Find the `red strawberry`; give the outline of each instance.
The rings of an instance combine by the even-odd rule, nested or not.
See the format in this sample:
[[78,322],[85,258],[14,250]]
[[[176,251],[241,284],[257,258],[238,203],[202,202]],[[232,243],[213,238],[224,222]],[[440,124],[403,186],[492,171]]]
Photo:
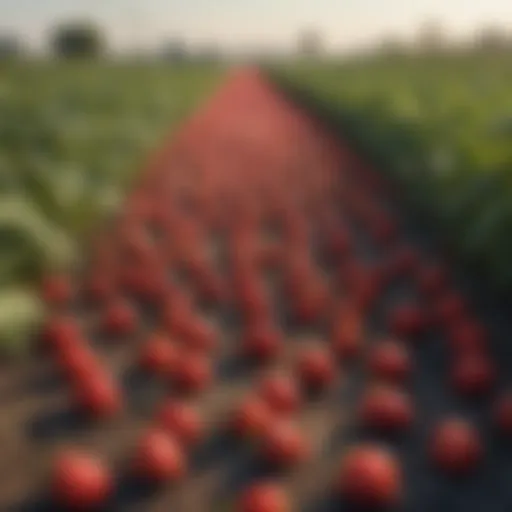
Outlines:
[[145,433],[137,445],[133,463],[133,469],[138,476],[153,483],[173,482],[182,479],[186,471],[187,465],[186,457],[182,449],[174,438],[165,432],[158,430],[152,430]]
[[189,348],[202,352],[208,353],[215,349],[217,345],[217,335],[212,325],[199,317],[196,317],[186,324],[184,324],[182,331],[182,339]]
[[70,450],[66,450],[58,455],[53,467],[51,488],[53,499],[59,506],[74,510],[87,510],[103,506],[113,491],[113,478],[108,469],[100,459],[88,454]]
[[327,290],[324,284],[319,280],[312,280],[307,283],[303,283],[303,287],[299,291],[298,289],[292,300],[295,315],[300,323],[308,324],[319,320],[326,311],[329,299]]
[[385,340],[374,346],[370,352],[368,363],[370,373],[376,378],[381,380],[399,384],[404,382],[410,376],[412,364],[408,353],[404,346],[392,340]]
[[393,333],[400,337],[406,337],[415,336],[422,332],[428,323],[425,314],[419,306],[412,304],[401,304],[394,309],[390,314],[390,320],[389,318],[390,327]]
[[137,326],[137,316],[135,311],[131,305],[125,301],[121,300],[117,300],[108,304],[104,312],[103,323],[104,328],[107,333],[116,336],[121,336],[131,334]]
[[177,363],[173,376],[173,381],[177,388],[181,391],[188,394],[194,394],[205,391],[211,385],[213,377],[210,361],[200,354],[196,353],[186,353],[181,356]]
[[375,508],[396,506],[401,502],[403,491],[403,476],[399,461],[386,449],[377,445],[365,444],[351,448],[343,459],[336,484],[338,490],[347,501],[358,506]]
[[359,354],[363,345],[363,331],[364,327],[361,316],[358,312],[349,307],[344,309],[337,315],[333,329],[332,336],[332,347],[337,356],[342,359],[349,359],[353,358]]
[[160,425],[169,433],[173,435],[184,444],[187,446],[193,446],[197,444],[201,437],[203,432],[203,425],[200,416],[195,408],[185,402],[173,400],[170,400],[164,404],[160,410],[157,418]]
[[101,364],[87,344],[83,343],[79,343],[57,352],[56,356],[56,360],[59,367],[64,373],[66,377],[71,383],[76,384],[81,382],[94,375],[99,375],[102,370]]
[[410,427],[413,420],[413,407],[410,398],[404,393],[389,387],[381,386],[376,386],[371,389],[363,396],[359,413],[360,419],[363,425],[380,430],[388,432],[396,432],[403,431]]
[[456,475],[465,474],[475,469],[482,457],[482,448],[479,436],[477,432],[470,424],[459,418],[450,418],[437,425],[433,432],[430,449],[430,454],[436,466],[445,472]]
[[278,421],[271,425],[263,436],[261,449],[264,459],[269,463],[280,468],[288,468],[296,465],[307,459],[310,453],[310,448],[300,430],[292,423],[282,421]]
[[419,254],[413,247],[403,246],[394,254],[388,266],[388,273],[393,277],[404,274],[411,273],[419,264]]
[[56,316],[49,319],[42,334],[42,339],[46,346],[53,350],[60,351],[79,345],[83,344],[83,336],[79,325],[76,320],[71,317],[65,316]]
[[493,424],[500,433],[508,437],[512,437],[512,392],[507,392],[498,397],[493,406],[492,414]]
[[249,326],[244,336],[242,343],[242,350],[245,357],[256,362],[265,363],[278,357],[282,350],[282,335],[276,328],[269,323],[265,322],[263,323]]
[[466,354],[455,361],[452,371],[452,383],[456,390],[462,395],[471,397],[476,396],[480,396],[490,391],[496,379],[496,372],[488,357],[484,355]]
[[247,397],[239,403],[233,412],[229,422],[230,429],[237,437],[246,438],[259,437],[270,428],[271,412],[267,404],[260,397]]
[[431,264],[420,267],[417,277],[417,282],[421,293],[429,297],[434,297],[439,295],[446,285],[447,279],[446,270],[439,265]]
[[459,294],[455,292],[449,292],[437,300],[434,309],[434,313],[436,318],[441,325],[450,325],[467,317],[467,306],[463,297]]
[[115,292],[115,288],[112,279],[108,278],[100,273],[94,273],[88,280],[85,285],[85,293],[88,298],[92,301],[97,302],[103,302],[111,298]]
[[45,302],[51,305],[60,306],[69,302],[73,295],[73,288],[68,276],[54,274],[56,275],[50,275],[45,277],[42,284],[42,296]]
[[299,377],[306,387],[313,389],[323,389],[330,386],[336,378],[336,372],[334,362],[330,353],[320,348],[312,348],[303,351],[300,355],[297,365],[297,370]]
[[142,348],[139,358],[139,364],[144,370],[150,373],[162,375],[166,375],[172,373],[178,362],[179,356],[177,348],[173,344],[170,339],[162,335],[154,334],[146,341]]
[[488,335],[484,327],[476,321],[472,320],[460,319],[462,320],[457,321],[449,327],[448,335],[450,344],[456,354],[481,353],[485,350],[488,344]]
[[239,499],[236,512],[291,512],[291,506],[288,498],[286,494],[278,485],[271,482],[259,482],[251,486],[243,492]]
[[119,413],[122,406],[122,401],[119,389],[111,379],[106,375],[104,371],[99,371],[85,375],[82,379],[75,384],[74,392],[76,401],[81,410],[94,419],[98,419],[109,418]]
[[268,375],[261,380],[258,386],[259,394],[274,411],[281,414],[288,414],[296,412],[299,409],[301,400],[299,389],[294,379],[286,375],[274,373]]

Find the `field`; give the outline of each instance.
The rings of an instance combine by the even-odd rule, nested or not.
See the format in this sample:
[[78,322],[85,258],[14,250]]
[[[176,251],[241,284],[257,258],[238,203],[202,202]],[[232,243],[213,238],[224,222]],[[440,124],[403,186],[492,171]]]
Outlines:
[[[59,237],[65,242],[55,258],[43,258],[41,294],[46,306],[43,326],[32,333],[36,347],[24,358],[2,361],[0,369],[0,430],[4,441],[0,453],[0,511],[55,512],[81,509],[114,512],[175,510],[181,512],[320,512],[378,510],[500,512],[511,508],[512,494],[507,477],[511,472],[512,398],[509,387],[512,364],[508,307],[465,280],[397,194],[393,178],[382,165],[369,165],[370,149],[360,152],[347,122],[347,136],[332,133],[286,96],[258,68],[238,69],[229,74],[217,92],[175,131],[173,124],[216,84],[222,70],[184,68],[163,74],[161,69],[145,68],[146,79],[132,84],[133,69],[94,69],[95,87],[80,88],[90,73],[54,75],[48,93],[59,105],[67,92],[83,91],[81,109],[84,130],[102,118],[88,136],[50,145],[53,165],[41,171],[11,173],[8,192],[11,222],[20,219],[21,206],[32,211],[32,220],[54,228],[38,235],[42,247],[54,251]],[[54,199],[73,171],[56,163],[72,161],[83,166],[75,190],[94,198],[111,186],[119,199],[93,216],[81,216],[90,203],[72,200],[71,185],[62,195],[69,211]],[[102,122],[117,123],[101,153],[77,143],[101,133]],[[153,142],[134,147],[130,120],[154,127]],[[2,314],[26,328],[20,294]],[[305,99],[317,99],[336,120],[342,109],[306,87]],[[124,159],[94,174],[92,163],[120,152]],[[30,137],[25,147],[9,153],[13,161],[38,147]],[[37,274],[20,270],[18,285],[37,282]],[[351,104],[364,126],[366,99]],[[167,89],[187,99],[177,114],[178,99],[166,99]],[[52,126],[64,137],[74,132],[61,121]],[[305,85],[323,70],[311,74],[291,82]],[[26,251],[37,265],[42,257],[28,245]],[[168,107],[153,110],[155,97]],[[69,269],[52,265],[75,261]],[[34,114],[33,125],[45,117]],[[97,100],[109,89],[108,100]]]
[[363,162],[345,142],[334,137],[288,100],[256,69],[238,70],[197,114],[183,126],[139,177],[114,222],[95,227],[98,236],[85,249],[87,264],[80,272],[55,275],[45,294],[50,311],[32,357],[3,364],[0,374],[1,430],[4,441],[0,458],[0,510],[35,512],[85,509],[115,512],[175,510],[181,512],[319,512],[375,510],[498,512],[511,508],[512,496],[509,484],[512,397],[505,390],[512,360],[509,346],[510,322],[499,323],[498,308],[488,318],[471,291],[458,282],[452,268],[392,196],[386,178]]
[[463,55],[361,58],[344,64],[328,63],[302,63],[275,70],[278,81],[301,100],[306,102],[325,120],[329,121],[369,159],[398,183],[406,199],[414,204],[415,209],[426,215],[430,223],[442,236],[447,247],[472,264],[472,271],[483,272],[485,279],[506,290],[512,285],[512,244],[508,235],[512,227],[512,56],[508,54],[465,54]]
[[0,64],[0,236],[2,247],[0,258],[0,341],[2,347],[21,351],[30,325],[39,318],[41,310],[34,293],[44,272],[63,265],[75,264],[80,253],[80,244],[89,234],[90,226],[96,226],[120,206],[124,193],[151,153],[174,129],[215,88],[223,74],[223,69],[215,66],[167,66],[163,64],[62,63],[58,62],[12,62]]

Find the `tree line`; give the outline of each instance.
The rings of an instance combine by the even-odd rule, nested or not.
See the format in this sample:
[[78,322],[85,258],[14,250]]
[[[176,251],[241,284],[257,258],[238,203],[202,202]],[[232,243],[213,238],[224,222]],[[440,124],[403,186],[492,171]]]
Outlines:
[[[49,43],[51,54],[60,58],[96,58],[108,53],[108,39],[104,31],[96,24],[86,21],[70,21],[57,25],[51,32]],[[392,35],[385,36],[374,45],[373,52],[391,54],[400,54],[412,51],[440,52],[453,50],[456,45],[450,42],[441,24],[431,20],[419,27],[415,41],[406,42]],[[463,44],[462,48],[495,51],[512,51],[512,34],[497,26],[482,27],[470,41]],[[309,28],[298,33],[296,50],[299,55],[317,57],[326,51],[322,32],[313,28]],[[174,62],[184,61],[191,56],[184,41],[179,38],[173,38],[162,44],[160,52],[161,57]],[[15,58],[26,53],[21,39],[12,35],[0,34],[0,59]],[[220,50],[212,43],[194,55],[195,60],[214,60],[220,58]]]

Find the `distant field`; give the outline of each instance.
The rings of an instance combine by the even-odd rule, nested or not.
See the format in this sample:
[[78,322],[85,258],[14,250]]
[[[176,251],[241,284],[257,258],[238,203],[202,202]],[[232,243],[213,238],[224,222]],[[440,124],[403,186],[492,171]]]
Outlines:
[[149,152],[161,142],[162,137],[175,127],[211,93],[223,76],[223,69],[210,65],[115,65],[99,63],[68,64],[54,62],[50,63],[0,63],[0,246],[0,309],[5,309],[5,320],[0,313],[0,341],[2,337],[2,322],[10,325],[13,310],[22,311],[26,285],[30,289],[44,270],[50,266],[72,260],[74,245],[84,230],[93,225],[119,201],[123,191],[143,163]]
[[341,64],[330,63],[300,64],[278,69],[278,80],[341,129],[343,133],[384,170],[396,176],[405,186],[409,196],[435,219],[456,248],[486,272],[497,283],[508,287],[512,285],[512,165],[512,54],[506,55],[482,55],[376,58]]

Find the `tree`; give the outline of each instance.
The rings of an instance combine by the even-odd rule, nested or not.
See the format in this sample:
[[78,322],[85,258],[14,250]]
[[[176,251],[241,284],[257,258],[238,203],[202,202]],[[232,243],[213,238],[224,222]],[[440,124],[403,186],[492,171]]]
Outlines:
[[378,46],[378,52],[383,55],[390,57],[401,56],[407,54],[408,48],[404,41],[403,41],[393,34],[390,34],[385,36],[379,41]]
[[196,61],[208,64],[211,63],[216,63],[222,60],[222,52],[218,45],[212,41],[205,44],[201,47],[197,49],[195,57]]
[[14,36],[6,34],[0,34],[0,60],[4,60],[18,57],[22,52],[22,45],[19,39]]
[[508,49],[511,45],[511,41],[506,30],[497,25],[489,25],[480,30],[480,31],[476,38],[477,47],[485,51],[500,51]]
[[298,52],[302,55],[309,57],[316,56],[320,55],[323,51],[323,42],[321,34],[317,31],[313,29],[305,30],[299,34],[298,43]]
[[104,36],[100,29],[95,25],[89,22],[83,21],[74,21],[65,23],[57,27],[54,31],[52,38],[52,46],[55,54],[65,58],[79,58],[96,57],[102,54],[105,49],[105,41]]
[[438,20],[428,20],[422,24],[418,32],[417,41],[418,48],[422,52],[431,53],[441,52],[447,48],[446,34],[443,26]]
[[163,51],[163,55],[166,60],[173,62],[181,62],[185,60],[187,56],[187,47],[184,41],[178,38],[174,38],[168,42],[164,47]]

